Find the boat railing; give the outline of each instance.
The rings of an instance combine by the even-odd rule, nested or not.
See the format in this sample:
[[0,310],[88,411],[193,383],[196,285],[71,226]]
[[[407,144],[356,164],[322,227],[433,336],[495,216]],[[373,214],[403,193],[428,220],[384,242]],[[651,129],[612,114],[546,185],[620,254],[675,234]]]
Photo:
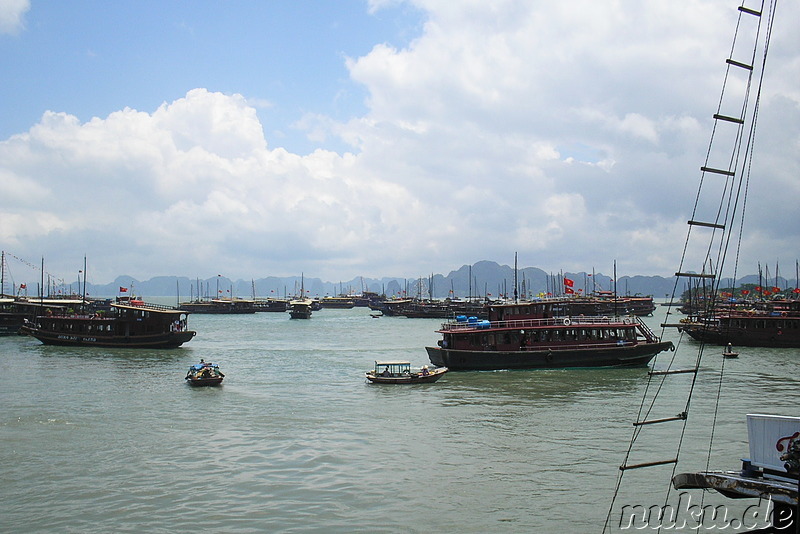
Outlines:
[[630,324],[638,323],[643,326],[643,323],[635,317],[582,316],[559,317],[538,319],[521,319],[498,321],[480,321],[474,322],[452,321],[442,324],[442,331],[454,331],[492,328],[497,329],[503,329],[508,328],[519,329],[554,326],[586,326]]

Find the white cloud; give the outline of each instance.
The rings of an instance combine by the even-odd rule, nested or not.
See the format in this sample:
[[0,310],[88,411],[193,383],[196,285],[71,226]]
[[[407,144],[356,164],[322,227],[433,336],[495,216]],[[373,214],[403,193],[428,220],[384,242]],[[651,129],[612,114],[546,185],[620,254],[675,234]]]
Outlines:
[[[306,155],[292,154],[264,137],[276,125],[260,123],[254,107],[269,103],[197,88],[151,112],[126,109],[84,122],[66,113],[48,112],[28,131],[0,143],[0,209],[6,241],[37,258],[57,241],[67,241],[108,277],[124,272],[134,275],[219,273],[245,278],[301,272],[333,280],[360,275],[414,275],[447,270],[485,258],[505,262],[519,250],[521,263],[551,269],[583,270],[611,265],[615,259],[632,273],[669,274],[677,258],[704,153],[734,20],[719,0],[692,1],[692,18],[668,5],[634,2],[601,3],[585,0],[562,3],[419,0],[408,3],[428,14],[423,33],[405,49],[378,42],[367,55],[346,60],[351,75],[368,93],[368,113],[339,123],[324,113],[306,113],[293,124],[322,145],[339,138],[353,148],[349,154],[320,149]],[[777,90],[763,110],[771,157],[760,188],[794,183],[799,120],[782,123],[774,110],[779,100],[798,111],[797,99]],[[800,226],[796,209],[782,208],[781,229],[767,247],[754,243],[751,257],[794,246]],[[796,55],[769,67],[797,75]],[[370,9],[377,12],[395,0],[372,0]]]
[[24,28],[24,16],[30,9],[30,0],[0,0],[0,34],[16,34]]

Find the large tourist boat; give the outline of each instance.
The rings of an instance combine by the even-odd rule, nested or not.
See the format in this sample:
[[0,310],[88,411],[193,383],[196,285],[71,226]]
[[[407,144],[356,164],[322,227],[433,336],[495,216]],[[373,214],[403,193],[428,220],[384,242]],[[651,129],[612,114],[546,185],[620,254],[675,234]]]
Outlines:
[[683,321],[679,327],[694,339],[710,344],[723,345],[789,348],[800,348],[800,300],[776,302],[767,309],[734,310],[716,310],[707,316],[699,316]]
[[443,335],[437,347],[426,347],[430,360],[434,365],[447,367],[451,370],[481,370],[592,367],[645,366],[657,353],[673,348],[672,343],[662,341],[636,316],[558,316],[553,312],[558,301],[528,301],[514,303],[488,305],[489,320],[480,320],[476,317],[457,316],[455,320],[444,323],[438,332]]
[[342,309],[349,309],[355,307],[355,303],[354,299],[348,296],[344,295],[337,296],[324,296],[320,302],[321,308]]
[[72,313],[60,310],[45,309],[45,313],[26,323],[20,328],[20,333],[31,335],[46,345],[115,347],[136,348],[176,348],[189,341],[196,335],[196,331],[188,330],[187,323],[188,312],[171,307],[147,303],[137,299],[127,299],[121,298],[112,304],[110,311],[94,313],[84,312]]
[[259,310],[254,300],[234,298],[219,298],[206,300],[198,299],[193,301],[180,303],[179,308],[190,313],[215,314],[249,314],[254,313]]

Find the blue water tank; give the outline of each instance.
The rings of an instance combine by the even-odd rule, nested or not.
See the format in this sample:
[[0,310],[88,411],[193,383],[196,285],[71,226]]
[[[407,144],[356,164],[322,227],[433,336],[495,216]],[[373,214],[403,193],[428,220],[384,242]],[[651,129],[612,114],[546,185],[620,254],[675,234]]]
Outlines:
[[481,320],[478,324],[478,328],[482,329],[486,329],[490,328],[491,324],[489,320]]
[[470,324],[474,324],[478,322],[478,318],[475,316],[470,316],[468,319],[468,323]]
[[467,322],[467,316],[465,315],[459,315],[456,317],[456,321],[459,322]]

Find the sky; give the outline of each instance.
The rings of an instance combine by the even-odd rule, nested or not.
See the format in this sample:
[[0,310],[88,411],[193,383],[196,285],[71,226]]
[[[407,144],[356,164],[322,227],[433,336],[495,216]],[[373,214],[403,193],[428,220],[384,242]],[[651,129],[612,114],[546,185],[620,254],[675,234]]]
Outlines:
[[[142,279],[165,275],[243,279],[303,274],[329,281],[388,276],[415,277],[447,272],[481,260],[532,266],[552,272],[610,272],[616,260],[619,275],[671,275],[676,271],[709,142],[737,19],[737,4],[729,0],[688,0],[684,2],[494,0],[347,0],[138,2],[0,0],[0,244],[19,283],[43,257],[48,274],[69,279],[87,262],[90,281],[104,284],[123,274]],[[800,251],[800,40],[798,3],[778,4],[764,82],[739,262],[744,273],[755,272],[759,260],[792,272]]]

